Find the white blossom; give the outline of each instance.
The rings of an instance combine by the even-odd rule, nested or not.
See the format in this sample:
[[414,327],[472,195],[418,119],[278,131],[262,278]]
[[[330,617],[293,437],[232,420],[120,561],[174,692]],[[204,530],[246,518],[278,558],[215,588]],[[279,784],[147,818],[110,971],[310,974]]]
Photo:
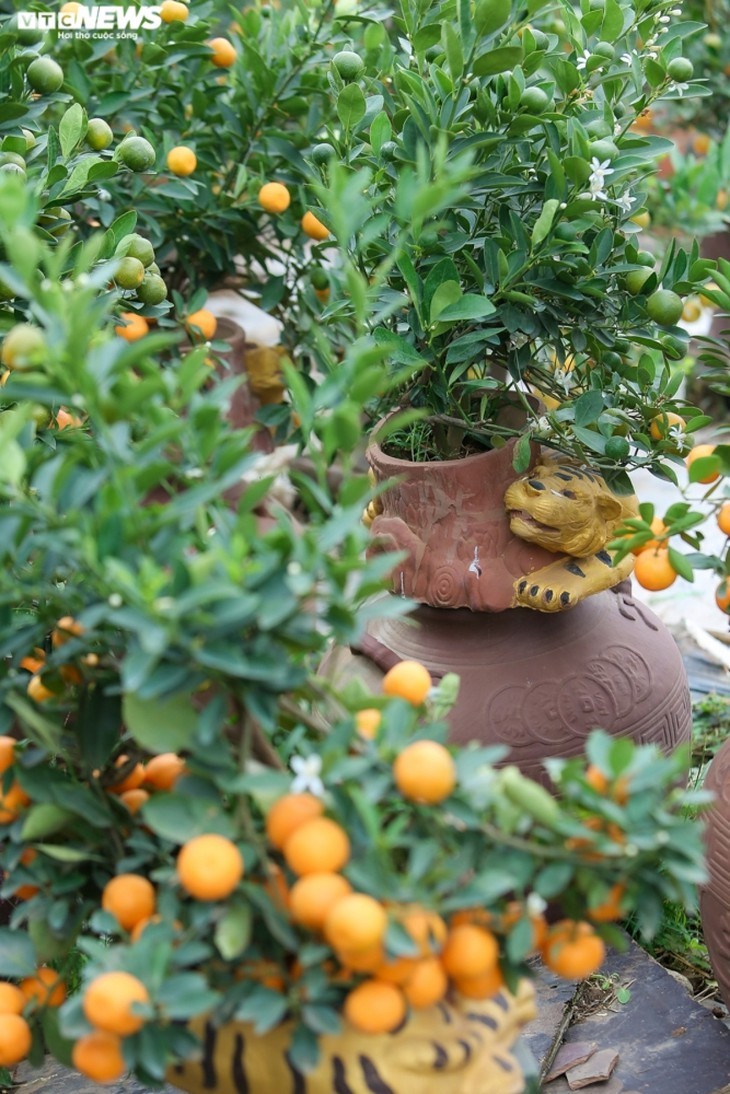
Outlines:
[[290,765],[295,775],[291,785],[291,792],[295,794],[308,792],[317,797],[322,797],[324,793],[324,786],[321,776],[322,760],[320,755],[315,752],[306,757],[298,756],[292,757]]
[[589,50],[585,50],[583,56],[579,58],[576,62],[576,67],[578,71],[584,70],[588,61],[592,55]]
[[567,397],[577,381],[572,371],[558,369],[554,372],[553,377],[556,385],[562,388]]
[[613,169],[609,168],[610,160],[600,162],[597,157],[593,157],[590,163],[591,169],[591,173],[588,180],[589,193],[591,200],[608,200],[608,195],[605,189],[605,177],[613,173]]
[[530,424],[530,428],[531,432],[547,435],[552,434],[552,425],[549,418],[546,416],[542,416]]
[[108,603],[110,607],[115,608],[119,608],[122,606],[123,602],[121,595],[118,593],[112,593],[108,598]]
[[591,172],[592,172],[591,177],[600,175],[602,178],[615,172],[610,167],[611,160],[607,159],[603,161],[599,161],[597,157],[593,156],[590,162]]
[[630,212],[632,207],[632,200],[631,196],[627,194],[624,194],[615,199],[616,204],[626,213]]
[[626,64],[631,65],[634,58],[638,56],[638,52],[636,50],[632,50],[621,55],[620,60]]
[[535,892],[530,892],[527,897],[525,903],[525,907],[529,917],[534,917],[542,915],[546,910],[548,905],[545,899],[539,894]]
[[675,82],[674,85],[675,90],[678,92],[680,97],[682,97],[683,93],[689,88],[689,84],[685,82]]

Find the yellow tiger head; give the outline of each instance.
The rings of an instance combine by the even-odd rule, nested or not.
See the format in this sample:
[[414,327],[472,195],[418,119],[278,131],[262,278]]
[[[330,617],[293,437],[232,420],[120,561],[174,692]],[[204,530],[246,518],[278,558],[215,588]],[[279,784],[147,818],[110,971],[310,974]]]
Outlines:
[[547,460],[536,465],[530,473],[511,484],[504,497],[512,532],[521,538],[554,552],[584,557],[594,554],[606,545],[626,516],[634,512],[635,499],[620,499],[608,487],[602,477],[594,471],[569,461]]

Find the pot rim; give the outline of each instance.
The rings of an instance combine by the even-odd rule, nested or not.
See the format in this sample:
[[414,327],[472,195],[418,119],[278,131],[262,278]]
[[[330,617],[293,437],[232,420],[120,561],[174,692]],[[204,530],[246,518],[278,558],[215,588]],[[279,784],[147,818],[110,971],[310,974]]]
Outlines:
[[[366,451],[366,457],[370,463],[368,454],[372,452],[382,460],[386,460],[405,469],[414,467],[435,469],[449,465],[460,466],[469,466],[488,457],[496,458],[497,454],[511,452],[522,437],[524,433],[508,438],[503,445],[497,448],[486,449],[469,456],[457,457],[438,460],[429,460],[421,461],[405,459],[385,453],[379,441],[375,439],[379,431],[385,423],[401,409],[396,407],[377,422],[371,431],[370,438]],[[536,409],[542,404],[532,393],[526,396]],[[530,446],[533,453],[540,448],[540,442],[531,439]]]
[[[487,458],[493,458],[512,452],[519,438],[511,437],[502,447],[489,449],[468,456],[437,460],[418,461],[392,456],[385,453],[379,441],[371,439],[366,450],[366,458],[370,461],[369,455],[371,452],[380,463],[386,461],[390,464],[406,469],[415,467],[425,470],[429,469],[434,472],[447,466],[468,467]],[[377,423],[372,432],[371,437],[375,437],[380,427],[388,418],[384,418]]]

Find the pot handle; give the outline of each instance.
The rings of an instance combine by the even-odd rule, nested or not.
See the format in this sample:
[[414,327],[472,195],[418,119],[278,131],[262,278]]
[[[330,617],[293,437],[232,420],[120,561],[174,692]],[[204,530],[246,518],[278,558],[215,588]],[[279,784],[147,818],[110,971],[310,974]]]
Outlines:
[[[350,648],[352,652],[366,657],[385,673],[398,664],[404,659],[375,637],[366,633],[358,643],[350,643]],[[433,681],[438,682],[443,677],[443,672],[430,670]]]

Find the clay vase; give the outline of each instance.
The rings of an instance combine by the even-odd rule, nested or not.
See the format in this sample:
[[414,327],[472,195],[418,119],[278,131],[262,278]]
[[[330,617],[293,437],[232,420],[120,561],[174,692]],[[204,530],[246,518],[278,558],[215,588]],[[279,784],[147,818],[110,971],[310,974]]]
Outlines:
[[[223,381],[232,377],[246,376],[246,334],[238,324],[227,318],[221,318],[217,320],[216,339],[229,343],[229,350],[216,355],[213,375],[210,383],[215,384],[217,379]],[[238,384],[234,392],[225,418],[234,429],[249,428],[255,424],[255,416],[260,405],[251,389],[250,382],[246,381]],[[251,450],[266,454],[273,451],[273,441],[267,429],[258,426],[249,443]],[[165,503],[170,499],[171,491],[167,486],[159,485],[148,493],[146,504]],[[235,506],[245,490],[245,482],[226,489],[224,496],[231,506]]]
[[[700,249],[701,257],[716,260],[720,258],[730,261],[730,230],[726,229],[712,234],[701,240]],[[728,327],[728,319],[723,312],[716,310],[713,317],[710,334],[718,339]]]
[[321,1036],[319,1063],[306,1076],[292,1065],[286,1053],[292,1034],[292,1023],[286,1023],[265,1034],[257,1034],[250,1023],[228,1022],[216,1030],[202,1019],[190,1024],[203,1043],[203,1060],[170,1068],[166,1077],[171,1084],[190,1094],[238,1094],[250,1091],[259,1094],[281,1094],[285,1091],[305,1091],[309,1094],[329,1094],[339,1091],[351,1094],[437,1094],[522,1094],[524,1083],[522,1072],[510,1050],[522,1027],[535,1016],[534,988],[524,980],[513,997],[504,989],[489,1000],[477,1002],[463,999],[412,1012],[406,1022],[391,1034],[362,1034],[345,1024],[339,1034]]
[[[232,377],[247,376],[246,353],[246,335],[242,328],[232,320],[227,318],[218,318],[215,339],[227,342],[230,347],[228,351],[219,355],[223,361],[215,361],[215,374],[222,380]],[[232,426],[238,429],[252,426],[260,403],[254,394],[249,379],[244,383],[239,384],[232,397],[227,417]],[[263,452],[273,451],[273,442],[267,429],[258,428],[252,440],[252,449]]]
[[549,615],[522,608],[494,614],[418,607],[410,616],[389,618],[386,613],[370,622],[358,647],[333,647],[318,670],[337,686],[359,677],[374,694],[380,693],[383,674],[401,660],[413,659],[424,663],[436,681],[449,671],[460,675],[459,697],[449,716],[450,740],[461,745],[476,740],[483,744],[504,744],[510,749],[507,760],[541,782],[548,780],[541,762],[547,757],[581,755],[589,732],[598,726],[617,736],[627,736],[639,743],[655,743],[668,752],[691,738],[691,705],[686,673],[678,647],[668,631],[650,610],[632,598],[627,582],[617,588],[593,595],[566,612]]
[[715,799],[706,816],[706,847],[707,863],[710,877],[708,883],[700,889],[700,911],[703,934],[714,974],[725,1004],[730,1006],[730,741],[726,741],[721,747],[709,766],[704,783],[705,788],[713,792]]
[[[366,455],[378,482],[390,481],[393,485],[381,496],[382,512],[373,522],[371,555],[379,551],[403,551],[406,555],[393,571],[393,592],[438,608],[466,608],[480,612],[499,612],[511,607],[515,580],[555,561],[555,555],[512,534],[503,498],[507,487],[516,477],[512,464],[515,440],[500,448],[458,460],[417,463],[388,456],[377,443],[370,446]],[[533,444],[529,469],[533,467],[539,456],[540,447]]]

